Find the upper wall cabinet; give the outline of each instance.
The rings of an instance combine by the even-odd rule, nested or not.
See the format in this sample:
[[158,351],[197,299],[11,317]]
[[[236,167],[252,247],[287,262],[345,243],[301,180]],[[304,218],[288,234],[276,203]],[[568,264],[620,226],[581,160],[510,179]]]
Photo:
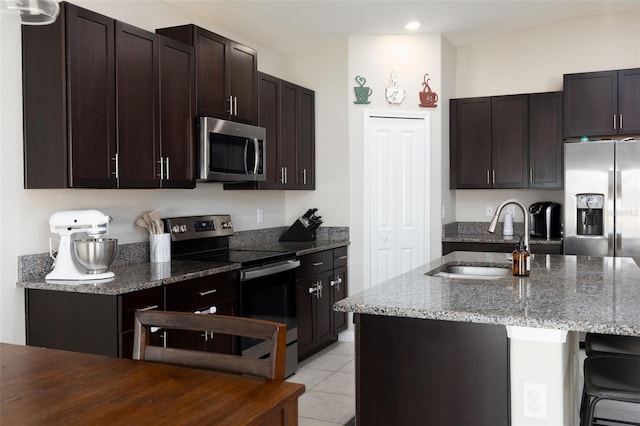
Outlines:
[[265,158],[266,180],[262,182],[257,182],[234,184],[225,184],[224,189],[274,189],[311,190],[315,189],[315,91],[305,88],[264,73],[259,73],[259,116],[258,125],[267,129]]
[[214,117],[252,124],[257,124],[257,100],[258,90],[257,67],[257,52],[253,49],[191,24],[180,26],[157,29],[156,32],[188,44],[195,47],[197,76],[196,80],[197,115]]
[[[176,43],[172,45],[180,54],[179,58],[172,52],[165,41],[157,35],[67,3],[61,3],[61,14],[54,24],[43,26],[23,26],[23,96],[24,102],[25,188],[138,188],[195,187],[193,122],[194,110],[193,98],[194,68],[192,47]],[[162,78],[173,83],[163,89],[159,83]],[[162,105],[171,104],[171,109]]]
[[640,68],[625,70],[568,74],[564,74],[564,137],[631,135],[640,134],[640,75]]
[[561,188],[561,184],[561,93],[541,93],[543,94],[519,95],[458,99],[451,99],[451,121],[450,172],[451,188],[461,189],[516,188]]

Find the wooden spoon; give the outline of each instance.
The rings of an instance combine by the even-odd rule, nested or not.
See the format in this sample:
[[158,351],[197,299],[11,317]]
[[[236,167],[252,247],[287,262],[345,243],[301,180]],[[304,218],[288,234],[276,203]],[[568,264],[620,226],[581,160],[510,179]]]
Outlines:
[[147,231],[151,233],[151,229],[149,229],[149,227],[147,223],[142,217],[138,217],[134,222],[134,224],[140,227],[147,229]]
[[143,219],[146,223],[151,234],[152,233],[157,233],[154,222],[150,217],[149,215],[152,211],[146,211],[142,213],[142,217]]
[[153,210],[147,213],[152,222],[156,233],[163,233],[164,229],[164,227],[161,220],[161,211],[159,210]]

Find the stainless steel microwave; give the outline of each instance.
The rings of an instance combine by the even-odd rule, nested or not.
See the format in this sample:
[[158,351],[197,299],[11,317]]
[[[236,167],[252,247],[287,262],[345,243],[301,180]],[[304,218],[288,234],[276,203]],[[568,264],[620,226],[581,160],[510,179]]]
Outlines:
[[266,180],[265,167],[265,156],[266,132],[265,128],[208,117],[198,117],[199,149],[199,179],[207,181],[230,182],[261,181]]

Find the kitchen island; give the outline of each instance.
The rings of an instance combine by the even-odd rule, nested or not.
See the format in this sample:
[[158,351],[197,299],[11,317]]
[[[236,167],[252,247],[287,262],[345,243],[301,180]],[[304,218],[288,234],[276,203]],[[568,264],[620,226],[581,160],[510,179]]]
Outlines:
[[578,383],[578,331],[640,336],[640,270],[632,259],[549,255],[533,256],[530,277],[470,279],[457,276],[441,277],[433,275],[452,265],[473,265],[511,267],[504,253],[455,252],[336,303],[335,310],[354,313],[356,322],[356,386],[358,423],[366,426],[373,424],[423,424],[427,419],[434,424],[576,425],[579,394]]

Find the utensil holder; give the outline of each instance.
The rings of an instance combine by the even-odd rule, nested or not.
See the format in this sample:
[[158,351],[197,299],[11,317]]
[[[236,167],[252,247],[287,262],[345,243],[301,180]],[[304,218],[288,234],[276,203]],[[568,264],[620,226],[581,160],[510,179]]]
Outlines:
[[171,262],[171,237],[170,233],[163,233],[161,234],[150,234],[150,262],[154,263],[163,262]]

